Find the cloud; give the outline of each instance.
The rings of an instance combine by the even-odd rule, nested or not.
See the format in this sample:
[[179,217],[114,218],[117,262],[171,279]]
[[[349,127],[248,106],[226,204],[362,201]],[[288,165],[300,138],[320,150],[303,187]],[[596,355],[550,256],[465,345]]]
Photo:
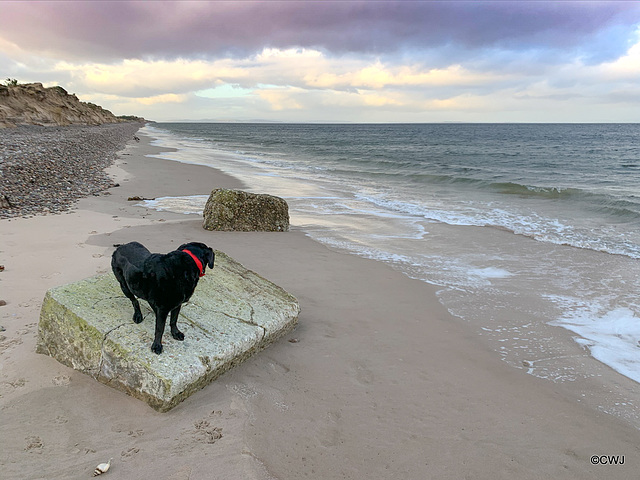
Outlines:
[[268,119],[290,121],[537,121],[543,117],[555,122],[572,114],[578,122],[597,114],[637,122],[639,116],[623,103],[636,104],[640,71],[640,2],[457,1],[453,2],[379,1],[326,2],[322,1],[162,2],[117,1],[61,2],[3,2],[0,17],[0,71],[19,80],[61,84],[84,100],[100,104],[119,114],[139,114],[156,120],[185,119]]
[[[128,108],[124,113],[137,112],[150,118],[165,120],[173,118],[214,118],[230,114],[267,118],[276,117],[289,120],[321,118],[325,121],[373,121],[373,114],[389,120],[405,113],[426,121],[448,111],[451,116],[495,112],[501,108],[506,111],[541,108],[543,101],[552,112],[551,101],[557,106],[570,100],[595,103],[610,102],[623,97],[625,90],[640,77],[640,37],[619,59],[598,65],[589,65],[577,60],[554,68],[552,77],[546,69],[519,70],[499,62],[486,62],[481,68],[452,64],[444,68],[432,68],[419,62],[385,61],[365,56],[346,55],[337,58],[318,50],[268,48],[247,58],[150,60],[130,59],[115,63],[82,63],[58,62],[53,69],[71,77],[72,88],[83,99],[102,104],[111,109]],[[188,105],[190,109],[181,117],[177,113]],[[163,112],[162,105],[172,106]]]
[[640,20],[640,5],[636,2],[557,2],[505,1],[408,2],[398,0],[337,2],[303,1],[278,2],[258,1],[229,2],[183,1],[150,2],[128,1],[55,2],[4,2],[0,25],[3,36],[31,50],[47,55],[65,55],[69,59],[87,59],[109,61],[122,58],[245,57],[268,48],[283,50],[290,48],[307,48],[340,54],[359,53],[379,55],[434,49],[454,45],[452,52],[462,55],[466,52],[487,48],[518,50],[537,48],[588,52],[593,58],[610,59],[618,55],[622,46],[588,40],[598,37],[599,32],[616,27],[622,36]]
[[227,60],[213,61],[180,59],[170,60],[153,60],[128,59],[115,63],[82,63],[60,62],[54,66],[56,70],[70,73],[76,82],[84,84],[88,88],[99,91],[127,96],[154,95],[169,91],[175,93],[183,93],[197,89],[207,88],[225,78],[241,79],[247,74],[242,68]]
[[222,91],[226,91],[228,96],[238,96],[228,89],[222,90],[223,85],[236,85],[236,94],[241,91],[246,94],[259,86],[270,85],[312,90],[327,89],[335,91],[378,90],[390,88],[471,88],[498,84],[509,78],[508,74],[469,70],[460,65],[452,65],[445,68],[434,69],[417,63],[409,64],[384,63],[380,60],[350,56],[336,58],[328,56],[319,51],[306,49],[288,50],[266,49],[255,56],[239,59],[199,60],[180,59],[172,60],[125,60],[115,64],[99,63],[82,63],[58,62],[53,69],[70,75],[76,84],[81,84],[91,90],[131,97],[160,95],[169,91],[176,94],[197,91],[208,91],[210,96],[220,97]]
[[184,103],[187,99],[187,95],[179,95],[169,93],[171,94],[165,94],[148,97],[134,98],[133,100],[141,104],[146,105],[162,104],[171,103]]
[[336,73],[326,70],[305,75],[304,80],[311,87],[323,88],[346,89],[354,88],[381,89],[389,87],[458,87],[462,86],[469,87],[503,81],[504,77],[488,73],[471,71],[457,64],[442,68],[432,69],[419,64],[405,65],[388,65],[376,60],[376,62],[363,65],[351,70],[346,69]]
[[622,56],[613,61],[602,64],[598,69],[601,73],[604,80],[626,81],[631,82],[637,85],[640,78],[640,27],[638,33],[638,42],[634,45]]

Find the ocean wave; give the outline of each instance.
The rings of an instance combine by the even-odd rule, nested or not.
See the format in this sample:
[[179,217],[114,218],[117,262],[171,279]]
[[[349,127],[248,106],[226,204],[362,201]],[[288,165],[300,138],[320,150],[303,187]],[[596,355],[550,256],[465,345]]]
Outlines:
[[[634,228],[629,233],[624,229],[617,229],[614,224],[593,226],[598,220],[591,222],[586,219],[582,224],[574,218],[569,221],[563,221],[557,218],[530,211],[526,213],[517,210],[511,205],[507,208],[489,207],[470,201],[455,205],[445,202],[430,205],[428,204],[389,198],[383,195],[356,194],[357,199],[400,214],[423,219],[427,221],[442,223],[454,226],[471,226],[497,228],[538,241],[619,255],[623,255],[633,258],[640,258],[640,238],[634,238]],[[638,217],[632,212],[626,216],[634,218]]]
[[[296,197],[294,182],[305,182],[342,197],[341,206],[332,201],[315,209],[317,213],[345,213],[348,204],[353,212],[368,215],[380,215],[385,211],[452,225],[500,228],[544,242],[631,256],[640,258],[640,198],[633,196],[633,186],[621,183],[613,189],[608,186],[609,179],[598,163],[590,163],[584,167],[590,170],[583,175],[572,163],[576,158],[570,157],[564,170],[548,159],[537,159],[518,163],[484,155],[461,156],[460,152],[451,152],[452,157],[437,155],[430,148],[415,146],[424,156],[393,154],[382,144],[379,150],[363,144],[359,150],[347,142],[340,150],[330,142],[304,138],[308,149],[295,152],[280,140],[270,141],[268,136],[252,139],[251,145],[242,145],[244,136],[227,138],[223,147],[211,135],[203,152],[226,152],[228,161],[216,158],[216,167],[246,179],[258,179],[267,175],[290,183],[286,191]],[[375,205],[380,208],[375,212],[353,203],[353,199]],[[201,152],[192,151],[188,154],[191,160],[200,159]],[[203,132],[196,131],[193,137],[206,138]],[[256,135],[252,130],[241,130],[248,135]],[[186,141],[187,146],[197,142]]]
[[550,325],[559,326],[576,333],[579,337],[574,340],[589,350],[592,356],[620,373],[640,383],[640,361],[637,354],[640,335],[640,321],[635,311],[625,307],[619,307],[607,311],[597,304],[586,304],[580,301],[559,296],[546,297],[558,304],[562,305],[565,315],[550,323]]
[[476,178],[460,176],[425,174],[417,174],[405,175],[401,173],[375,173],[370,176],[375,177],[399,177],[415,184],[438,186],[459,187],[461,199],[468,192],[476,192],[496,195],[496,200],[503,196],[514,196],[524,200],[545,200],[557,202],[571,202],[587,211],[612,216],[614,221],[631,220],[640,220],[640,201],[634,200],[632,195],[623,195],[617,196],[607,193],[600,193],[581,188],[571,187],[530,185],[512,182],[497,182]]

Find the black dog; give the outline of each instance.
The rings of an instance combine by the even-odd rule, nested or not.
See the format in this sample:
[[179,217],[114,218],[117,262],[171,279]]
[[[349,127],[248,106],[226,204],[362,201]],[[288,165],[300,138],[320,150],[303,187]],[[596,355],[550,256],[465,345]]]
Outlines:
[[188,301],[196,288],[200,276],[204,276],[205,266],[213,269],[215,256],[213,250],[204,244],[194,242],[181,245],[178,249],[167,254],[153,254],[139,242],[132,242],[117,247],[113,254],[111,263],[113,272],[119,283],[123,292],[132,302],[134,309],[133,322],[140,323],[143,319],[137,296],[147,301],[156,315],[155,335],[151,350],[158,355],[162,352],[162,339],[167,317],[170,313],[170,325],[173,338],[180,341],[184,340],[184,334],[177,329],[177,320],[182,304]]

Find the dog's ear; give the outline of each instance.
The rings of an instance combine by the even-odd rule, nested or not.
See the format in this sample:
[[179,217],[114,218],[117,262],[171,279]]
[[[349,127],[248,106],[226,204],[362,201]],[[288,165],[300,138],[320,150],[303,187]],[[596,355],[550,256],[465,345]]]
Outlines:
[[207,264],[211,270],[214,266],[215,254],[211,248],[207,248],[206,251],[207,260]]

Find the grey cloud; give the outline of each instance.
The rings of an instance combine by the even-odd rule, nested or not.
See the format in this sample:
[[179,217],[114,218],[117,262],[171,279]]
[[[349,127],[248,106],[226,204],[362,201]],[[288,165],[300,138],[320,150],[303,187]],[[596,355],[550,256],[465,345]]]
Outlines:
[[282,48],[301,47],[318,48],[334,54],[362,53],[380,55],[434,49],[447,46],[452,53],[461,55],[482,48],[515,50],[552,49],[588,54],[594,62],[620,55],[626,46],[624,41],[614,44],[598,41],[603,30],[614,29],[621,38],[637,29],[640,21],[640,5],[636,2],[597,2],[477,1],[447,2],[382,1],[328,2],[312,1],[282,2],[276,1],[248,2],[159,2],[94,1],[90,2],[5,2],[0,20],[0,31],[4,37],[25,47],[77,59],[107,60],[127,58],[215,57],[225,55],[248,55],[267,47]]

